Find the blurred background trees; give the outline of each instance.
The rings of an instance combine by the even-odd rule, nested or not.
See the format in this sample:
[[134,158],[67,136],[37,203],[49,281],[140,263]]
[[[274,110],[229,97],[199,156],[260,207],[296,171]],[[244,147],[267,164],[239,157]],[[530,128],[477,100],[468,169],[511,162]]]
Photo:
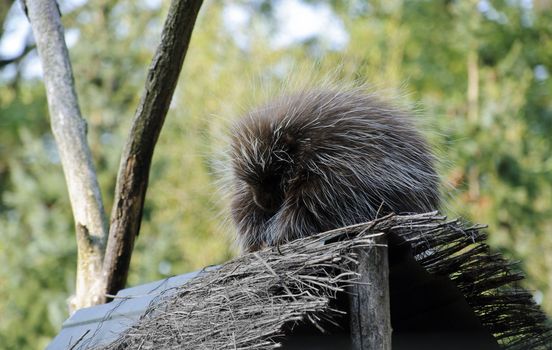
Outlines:
[[[403,102],[420,108],[429,122],[428,134],[444,159],[442,174],[448,184],[448,214],[488,225],[491,246],[512,258],[522,260],[521,268],[530,276],[524,285],[534,291],[535,298],[552,315],[552,78],[552,2],[544,0],[476,1],[329,0],[230,1],[210,0],[201,10],[180,81],[154,156],[141,233],[138,237],[128,282],[133,285],[223,262],[234,255],[224,213],[225,204],[216,190],[215,155],[224,149],[222,138],[226,123],[263,97],[261,90],[285,85],[291,74],[296,81],[331,75],[337,80],[367,82],[379,90],[401,89]],[[0,55],[0,342],[5,349],[43,349],[67,316],[66,298],[73,293],[76,261],[74,229],[63,175],[49,126],[46,101],[36,54],[19,4],[4,0],[0,5],[1,34]],[[168,4],[159,0],[115,1],[60,0],[82,111],[89,124],[89,138],[107,210],[111,208],[116,174],[123,143],[140,94],[149,61],[156,46]]]

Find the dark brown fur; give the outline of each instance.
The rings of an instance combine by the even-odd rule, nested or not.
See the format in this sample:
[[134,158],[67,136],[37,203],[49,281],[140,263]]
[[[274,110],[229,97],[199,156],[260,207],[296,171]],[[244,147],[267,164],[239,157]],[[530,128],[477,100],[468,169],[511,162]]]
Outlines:
[[307,91],[283,97],[253,111],[237,122],[232,131],[231,149],[232,187],[232,218],[238,230],[240,244],[244,250],[250,251],[330,229],[370,220],[389,212],[423,212],[436,209],[439,204],[439,181],[434,167],[435,159],[424,138],[416,129],[409,115],[399,109],[392,108],[373,96],[355,90],[343,91],[327,89]]

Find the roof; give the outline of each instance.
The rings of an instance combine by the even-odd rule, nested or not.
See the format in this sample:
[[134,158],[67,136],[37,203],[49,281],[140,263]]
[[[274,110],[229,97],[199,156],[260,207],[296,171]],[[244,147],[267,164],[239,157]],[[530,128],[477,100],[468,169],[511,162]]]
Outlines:
[[[488,248],[482,226],[469,225],[458,220],[449,220],[435,213],[413,215],[392,215],[370,222],[351,226],[299,239],[277,247],[244,255],[219,266],[124,290],[109,304],[80,310],[65,322],[61,332],[50,345],[48,349],[232,349],[274,349],[283,341],[286,349],[294,348],[288,344],[295,339],[304,341],[312,332],[299,339],[295,330],[305,323],[321,329],[336,322],[340,328],[348,327],[347,319],[339,318],[349,309],[336,306],[335,302],[357,278],[358,248],[375,247],[374,238],[386,234],[389,244],[391,314],[394,348],[401,340],[410,346],[413,341],[427,341],[427,331],[443,334],[451,330],[457,333],[454,337],[445,337],[442,344],[458,345],[463,334],[467,340],[474,332],[509,349],[552,349],[552,331],[545,315],[526,290],[520,288],[518,282],[523,277],[510,262]],[[400,330],[409,337],[395,339]],[[340,332],[341,340],[348,339],[346,332]],[[478,348],[462,344],[461,348]]]
[[136,323],[155,299],[161,295],[169,295],[175,292],[176,288],[181,286],[201,272],[197,271],[125,289],[119,291],[113,301],[109,303],[81,309],[77,311],[63,323],[61,331],[48,346],[46,350],[69,349],[83,349],[105,345],[117,339],[120,334]]

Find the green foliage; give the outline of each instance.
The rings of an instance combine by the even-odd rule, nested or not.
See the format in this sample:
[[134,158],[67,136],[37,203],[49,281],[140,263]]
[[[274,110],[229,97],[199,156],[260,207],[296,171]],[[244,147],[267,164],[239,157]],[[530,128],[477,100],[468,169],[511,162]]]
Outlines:
[[[316,37],[285,47],[274,48],[268,39],[278,27],[273,1],[233,1],[251,15],[240,33],[247,44],[236,42],[232,32],[224,27],[224,12],[230,2],[213,0],[204,4],[192,40],[182,75],[154,156],[141,231],[132,261],[129,283],[134,285],[220,263],[232,257],[230,225],[225,220],[225,202],[216,188],[214,157],[224,148],[224,130],[229,121],[282,84],[289,84],[288,75],[293,75],[293,81],[314,80],[331,74],[336,80],[369,83],[377,89],[391,90],[402,87],[406,105],[420,101],[434,131],[428,132],[446,161],[442,175],[449,184],[449,214],[488,224],[492,247],[520,260],[529,277],[526,285],[542,296],[543,306],[552,314],[552,238],[552,137],[552,78],[552,9],[517,1],[327,1],[349,35],[348,46],[337,49]],[[0,86],[0,316],[0,344],[7,349],[43,348],[67,316],[65,301],[74,291],[76,248],[72,218],[61,168],[48,125],[46,101],[41,81],[21,80]],[[89,124],[89,139],[107,209],[111,208],[118,161],[168,5],[157,8],[148,2],[102,0],[87,3],[63,16],[67,30],[78,30],[80,40],[70,49],[82,111]]]

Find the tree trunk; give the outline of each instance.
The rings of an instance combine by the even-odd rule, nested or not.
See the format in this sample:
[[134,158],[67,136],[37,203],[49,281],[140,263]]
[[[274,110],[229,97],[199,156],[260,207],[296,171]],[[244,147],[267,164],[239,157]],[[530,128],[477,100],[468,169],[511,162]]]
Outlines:
[[76,295],[72,298],[70,309],[74,310],[106,301],[106,294],[114,294],[125,285],[135,238],[139,231],[151,160],[156,143],[172,98],[202,0],[173,0],[163,29],[161,41],[150,67],[143,95],[137,110],[123,154],[119,170],[108,242],[106,248],[107,230],[106,219],[96,175],[86,137],[87,127],[80,114],[68,52],[56,0],[23,1],[31,23],[43,69],[53,133],[57,144],[69,191],[76,227],[78,259]]
[[125,286],[135,238],[139,232],[150,167],[153,151],[166,116],[181,69],[202,0],[173,0],[163,29],[161,41],[150,66],[143,94],[135,115],[128,139],[124,149],[118,174],[114,204],[112,210],[109,236],[104,265],[105,291],[112,296]]
[[70,302],[70,309],[74,310],[96,304],[102,299],[101,278],[103,256],[107,234],[106,218],[96,175],[86,137],[87,125],[81,115],[75,90],[72,70],[66,45],[58,7],[55,0],[26,0],[28,15],[33,31],[43,71],[52,129],[56,142],[66,180],[75,222],[78,251],[76,294]]

